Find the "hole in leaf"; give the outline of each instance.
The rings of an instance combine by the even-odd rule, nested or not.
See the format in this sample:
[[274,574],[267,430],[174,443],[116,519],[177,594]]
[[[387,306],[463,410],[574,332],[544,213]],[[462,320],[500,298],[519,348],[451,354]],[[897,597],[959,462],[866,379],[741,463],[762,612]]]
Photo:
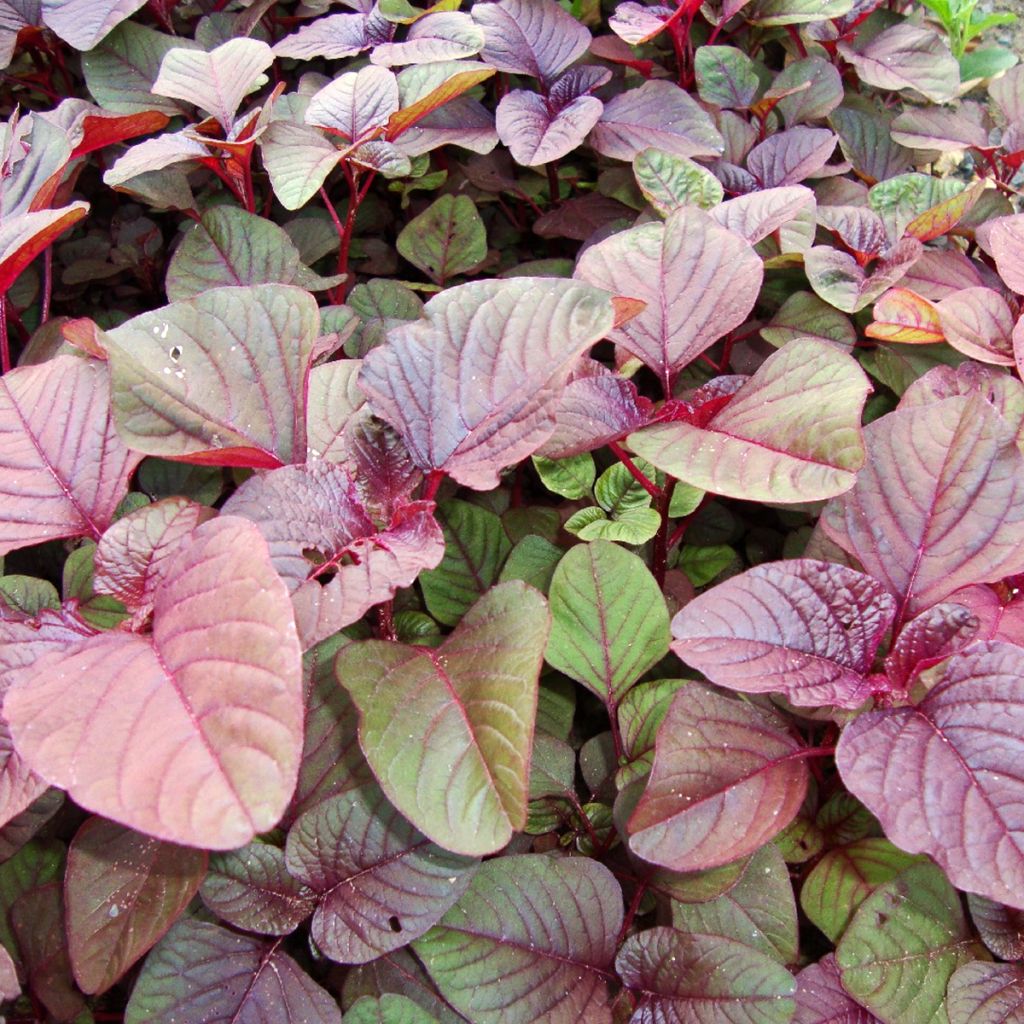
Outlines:
[[169,351],[169,357],[172,362],[178,362],[180,359],[182,354],[182,350],[180,346],[174,345]]
[[336,575],[336,566],[330,564],[325,554],[316,548],[304,548],[302,552],[304,558],[314,566],[308,577],[314,579],[322,586],[326,586]]
[[401,924],[397,916],[393,915],[389,917],[388,923],[391,931],[396,933],[401,932],[402,928]]

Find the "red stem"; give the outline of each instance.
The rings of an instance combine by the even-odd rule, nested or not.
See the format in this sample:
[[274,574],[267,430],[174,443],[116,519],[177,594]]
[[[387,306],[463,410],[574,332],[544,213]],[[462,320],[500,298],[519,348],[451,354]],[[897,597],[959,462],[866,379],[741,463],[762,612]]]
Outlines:
[[614,750],[617,761],[621,762],[625,754],[625,748],[622,737],[617,714],[617,705],[613,699],[606,702],[606,710],[609,718]]
[[823,747],[806,748],[796,751],[791,754],[779,759],[779,761],[789,761],[821,757],[833,756],[836,751],[836,746],[821,746]]
[[378,606],[376,610],[378,627],[378,638],[393,641],[397,640],[397,636],[393,616],[393,601],[390,600]]
[[799,54],[801,58],[807,58],[808,54],[806,48],[798,30],[795,25],[787,25],[785,27],[788,34],[796,46]]
[[435,469],[430,472],[425,482],[422,496],[422,500],[433,501],[444,478],[445,474],[440,470]]
[[6,292],[0,295],[0,369],[4,375],[11,369],[11,357],[9,339],[7,324],[7,299]]
[[557,161],[553,161],[546,164],[546,170],[550,200],[552,204],[558,204],[560,201],[560,191]]
[[669,519],[668,514],[669,494],[665,491],[655,502],[655,507],[660,517],[660,527],[654,538],[652,556],[652,572],[659,587],[663,589],[667,570],[668,551],[669,547],[668,540]]
[[44,324],[49,319],[52,294],[52,247],[47,247],[44,251],[44,264],[43,287],[40,315],[40,324]]
[[641,879],[638,883],[625,916],[615,943],[616,949],[624,941],[631,927],[642,900],[647,890],[648,884],[647,879]]
[[616,442],[610,442],[608,446],[638,483],[655,499],[663,498],[664,492],[653,483],[635,464],[627,452]]

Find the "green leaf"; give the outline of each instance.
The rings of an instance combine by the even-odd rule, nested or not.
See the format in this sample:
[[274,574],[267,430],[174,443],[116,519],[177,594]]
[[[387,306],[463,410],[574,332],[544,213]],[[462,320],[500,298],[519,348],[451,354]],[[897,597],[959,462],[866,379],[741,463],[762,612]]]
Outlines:
[[520,580],[547,594],[556,568],[564,553],[563,549],[534,534],[528,534],[512,549],[499,577],[499,581]]
[[807,877],[801,891],[801,906],[811,921],[834,942],[839,941],[857,909],[876,887],[895,878],[902,870],[923,860],[899,849],[884,838],[868,838],[828,851]]
[[549,592],[553,625],[545,658],[550,665],[586,686],[606,703],[617,703],[636,681],[669,651],[669,613],[658,584],[638,556],[605,540],[573,547],[562,559],[555,571]]
[[442,285],[452,277],[469,271],[483,261],[487,254],[486,230],[473,202],[468,196],[447,194],[438,198],[424,211],[407,224],[400,233],[396,243],[399,253],[436,283]]
[[[599,505],[609,514],[619,514],[634,509],[648,507],[651,503],[651,496],[623,464],[617,462],[604,471],[594,485],[594,495]],[[634,465],[654,482],[656,473],[655,468],[642,459],[634,459]]]
[[668,514],[670,518],[682,518],[690,515],[698,509],[705,496],[706,492],[701,489],[680,481],[676,481],[669,504]]
[[585,541],[606,540],[632,545],[640,545],[645,543],[656,535],[661,525],[661,520],[658,512],[650,508],[635,508],[619,514],[613,519],[598,519],[585,526],[578,532],[578,536]]
[[753,61],[741,50],[732,46],[718,46],[706,45],[698,48],[694,58],[694,66],[698,94],[703,102],[725,109],[745,109],[753,102],[760,88],[760,84]]
[[961,81],[965,83],[983,79],[992,78],[1013,67],[1018,63],[1018,57],[1012,50],[1000,45],[980,47],[966,54],[959,59]]
[[654,148],[647,148],[638,153],[633,161],[633,169],[637,184],[644,196],[662,216],[667,216],[680,206],[695,205],[708,210],[722,202],[724,195],[723,187],[716,177],[704,167],[685,157],[679,156]]
[[19,610],[33,617],[44,608],[55,610],[60,609],[60,597],[55,587],[50,582],[30,576],[18,575],[8,575],[0,577],[0,603],[6,603],[10,608]]
[[736,552],[730,547],[725,545],[703,546],[685,545],[680,552],[678,565],[686,574],[695,587],[705,586],[737,559]]
[[570,534],[579,536],[583,529],[594,523],[606,521],[606,515],[603,509],[597,506],[589,506],[575,512],[564,524],[564,529]]
[[344,1015],[342,1024],[437,1024],[437,1018],[428,1013],[411,1000],[401,995],[389,993],[377,997],[365,996],[357,1000]]
[[639,684],[631,688],[619,704],[617,711],[620,729],[629,763],[619,768],[616,777],[616,784],[620,790],[630,783],[649,774],[653,761],[657,732],[675,695],[688,681],[679,679],[662,679]]
[[559,858],[536,854],[502,857],[483,862],[466,894],[429,933],[412,945],[444,998],[474,1024],[557,1024],[564,1021],[611,1024],[607,986],[617,933],[622,923],[621,889],[609,870],[594,860],[580,857]]
[[66,560],[63,569],[63,590],[65,599],[78,601],[78,613],[87,623],[100,630],[111,630],[130,617],[123,603],[113,597],[103,594],[96,594],[93,587],[96,544],[88,540],[71,553]]
[[538,698],[538,678],[551,620],[543,596],[516,580],[490,589],[466,614],[441,647],[428,651],[385,641],[362,641],[342,649],[335,664],[338,677],[360,710],[359,742],[378,780],[391,802],[418,828],[443,848],[472,856],[497,852],[525,825],[530,753]]
[[556,460],[534,455],[532,461],[542,482],[549,491],[571,500],[579,499],[590,496],[596,477],[596,468],[593,457],[588,451],[578,455]]
[[435,569],[421,573],[419,580],[428,610],[432,616],[445,625],[455,625],[479,597],[496,581],[512,546],[498,516],[480,506],[452,498],[439,506],[437,517],[444,533],[445,553],[440,565]]
[[957,967],[971,959],[971,939],[958,894],[939,867],[927,862],[914,864],[877,888],[859,907],[835,951],[845,990],[886,1024],[945,1024],[948,1020],[945,1005],[947,984]]

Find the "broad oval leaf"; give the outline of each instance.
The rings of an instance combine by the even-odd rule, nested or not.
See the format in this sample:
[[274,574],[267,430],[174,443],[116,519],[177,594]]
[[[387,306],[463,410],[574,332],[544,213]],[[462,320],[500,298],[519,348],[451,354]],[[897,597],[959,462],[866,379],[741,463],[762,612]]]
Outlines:
[[51,539],[86,535],[98,539],[110,522],[141,456],[129,450],[116,432],[110,407],[109,371],[104,364],[64,354],[42,364],[11,370],[0,382],[0,492],[5,506],[0,532],[0,554]]
[[683,205],[696,205],[703,209],[712,209],[722,202],[724,192],[721,184],[713,174],[701,165],[687,158],[670,154],[656,148],[648,148],[639,152],[633,159],[633,169],[638,185],[646,199],[665,217]]
[[365,996],[354,1002],[345,1015],[344,1024],[438,1024],[438,1020],[410,999],[402,995],[394,993],[386,993],[378,997]]
[[418,828],[445,849],[472,856],[499,851],[525,823],[530,758],[538,695],[537,682],[551,622],[545,601],[537,591],[515,580],[491,588],[466,614],[454,631],[437,650],[425,650],[384,641],[363,641],[342,649],[336,661],[336,673],[360,710],[359,738],[362,748],[389,800]]
[[975,961],[960,966],[949,980],[947,1001],[950,1024],[1022,1024],[1024,1020],[1024,967],[1018,964],[996,964]]
[[[343,151],[339,149],[316,128],[284,120],[272,121],[258,140],[264,166],[269,176],[274,195],[286,210],[299,210],[316,194],[330,173],[343,158]],[[224,207],[214,209],[236,209]]]
[[269,284],[246,287],[215,288],[192,299],[137,316],[104,335],[113,371],[114,409],[120,433],[137,449],[149,454],[219,465],[242,465],[267,468],[305,460],[305,383],[319,329],[319,313],[311,294],[294,286]]
[[336,78],[312,97],[305,113],[305,123],[322,127],[352,143],[362,140],[376,130],[382,131],[391,115],[400,108],[398,80],[392,71],[374,66],[368,66],[357,72],[348,72]]
[[485,41],[485,34],[468,13],[440,10],[417,19],[409,29],[404,41],[397,43],[391,42],[378,44],[371,55],[372,63],[389,67],[411,64],[424,64],[473,56],[481,50]]
[[144,0],[44,0],[42,5],[45,24],[62,39],[77,49],[85,51],[91,50],[112,30],[144,5]]
[[443,285],[448,278],[471,271],[487,256],[486,229],[474,203],[468,196],[447,194],[440,197],[405,226],[397,238],[396,246],[400,254],[429,276],[434,282]]
[[903,278],[922,254],[922,245],[917,239],[905,237],[867,272],[851,254],[828,246],[814,246],[805,253],[805,269],[810,286],[822,298],[843,312],[856,312],[868,305]]
[[443,850],[428,840],[395,810],[376,786],[368,785],[328,799],[300,816],[289,830],[286,849],[288,870],[317,894],[319,903],[310,928],[314,943],[329,958],[344,963],[366,963],[423,935],[459,900],[471,882],[477,861]]
[[796,706],[857,708],[870,696],[870,686],[865,677],[870,673],[875,654],[895,615],[895,601],[876,580],[845,566],[806,559],[763,564],[727,580],[689,602],[672,620],[673,651],[718,685],[749,693],[779,692]]
[[68,949],[76,982],[83,991],[93,995],[107,990],[164,935],[195,895],[205,872],[207,857],[205,851],[188,849],[145,836],[100,818],[90,818],[78,831],[69,848],[64,887]]
[[630,448],[658,468],[700,489],[721,495],[755,501],[796,502],[828,498],[850,489],[865,459],[860,421],[870,383],[854,359],[831,343],[807,338],[793,341],[768,357],[756,372],[704,426],[682,421],[653,424],[629,436]]
[[[390,330],[386,344],[368,353],[359,379],[374,412],[400,432],[416,464],[423,470],[442,470],[464,485],[484,491],[498,485],[500,470],[532,454],[551,434],[555,425],[555,406],[573,361],[612,329],[614,315],[610,295],[575,281],[534,278],[478,281],[448,289],[427,302],[422,320]],[[455,382],[455,390],[439,386],[442,381]]]
[[815,196],[811,190],[800,184],[782,187],[765,189],[745,195],[736,196],[710,210],[711,216],[719,223],[752,244],[760,241],[803,214],[813,215],[816,208]]
[[575,277],[614,293],[645,301],[647,308],[610,332],[609,338],[643,360],[661,378],[666,396],[670,395],[673,376],[746,318],[756,300],[763,277],[763,264],[748,242],[715,223],[707,213],[687,206],[670,215],[664,224],[651,223],[623,231],[588,248],[578,260]]
[[18,751],[40,775],[63,788],[84,807],[159,839],[214,849],[236,848],[277,823],[294,789],[302,740],[302,693],[300,652],[287,592],[274,571],[259,531],[241,519],[226,517],[198,526],[190,543],[177,552],[154,596],[154,624],[151,638],[112,631],[89,638],[68,653],[53,652],[14,672],[4,707]]
[[987,235],[988,247],[996,263],[996,267],[1001,277],[1008,287],[1018,294],[1024,294],[1024,270],[1021,269],[1024,258],[1024,214],[1000,218],[992,222]]
[[179,1024],[183,1021],[233,1021],[239,1024],[260,1024],[271,1021],[286,1024],[341,1024],[341,1013],[334,998],[312,980],[305,970],[274,944],[195,919],[187,919],[177,924],[151,953],[135,985],[124,1016],[125,1024]]
[[237,850],[211,855],[208,871],[200,889],[202,900],[222,921],[247,931],[270,935],[289,934],[313,913],[317,900],[312,890],[287,870],[284,850],[268,843],[254,841]]
[[583,54],[591,40],[589,30],[553,0],[498,0],[494,2],[474,3],[471,13],[474,20],[483,30],[485,39],[480,58],[499,71],[529,75],[547,82]]
[[837,137],[828,129],[799,126],[772,135],[752,149],[747,158],[747,168],[756,178],[762,188],[770,188],[795,185],[819,171],[825,164],[835,148]]
[[606,540],[574,546],[558,563],[548,592],[553,624],[545,658],[552,666],[586,686],[608,704],[617,703],[637,680],[668,652],[668,611],[657,583],[642,561],[634,554]]
[[939,868],[929,862],[909,866],[892,880],[879,886],[861,905],[847,929],[835,953],[844,989],[886,1024],[918,1024],[922,1021],[944,1021],[947,983],[956,968],[970,958],[971,938],[957,893]]
[[840,973],[833,954],[829,954],[821,960],[803,969],[797,976],[796,1011],[791,1024],[880,1024],[877,1019],[852,999],[842,986]]
[[960,290],[942,299],[936,307],[945,340],[955,348],[972,358],[988,364],[1014,366],[1013,335],[1016,317],[1005,297],[994,289],[980,287]]
[[844,730],[837,751],[837,763],[846,786],[876,815],[890,838],[906,851],[928,853],[942,866],[956,886],[1024,910],[1024,788],[1019,771],[1024,731],[1024,650],[1015,645],[992,641],[978,644],[944,662],[938,679],[918,706],[871,712],[858,718]]
[[607,989],[616,936],[622,924],[621,891],[611,872],[600,863],[586,858],[560,858],[541,855],[509,855],[482,863],[468,891],[436,927],[414,943],[414,949],[447,1002],[476,1024],[559,1024],[568,1020],[599,1024],[612,1024]]
[[639,994],[639,1004],[630,1021],[635,1024],[788,1024],[793,1014],[796,982],[787,969],[753,947],[715,934],[689,933],[666,927],[656,927],[631,936],[621,947],[615,965],[624,984]]
[[973,894],[968,894],[968,903],[971,917],[985,945],[999,958],[1005,960],[1024,960],[1024,910],[1018,910]]
[[587,134],[597,122],[603,110],[603,103],[595,97],[586,95],[578,96],[567,103],[556,107],[546,98],[526,90],[515,90],[503,96],[497,108],[495,124],[499,140],[506,145],[517,163],[528,166],[541,165],[565,156],[582,144]]
[[1024,461],[1011,429],[981,395],[953,397],[921,407],[898,410],[868,425],[864,432],[870,458],[852,489],[826,506],[820,521],[829,537],[861,562],[866,571],[883,582],[900,603],[899,623],[949,596],[954,591],[971,583],[993,581],[1024,570]]
[[695,682],[676,695],[658,733],[652,772],[646,788],[628,823],[630,849],[644,859],[680,872],[720,866],[756,851],[792,821],[804,799],[808,774],[805,762],[798,759],[800,746],[774,714],[723,696]]
[[410,586],[422,570],[436,567],[444,552],[444,542],[430,502],[406,503],[382,529],[372,519],[347,468],[330,463],[316,462],[306,466],[288,466],[246,481],[224,506],[225,512],[255,521],[267,543],[274,567],[291,593],[300,640],[305,649],[361,618],[371,606],[390,599],[399,587]]

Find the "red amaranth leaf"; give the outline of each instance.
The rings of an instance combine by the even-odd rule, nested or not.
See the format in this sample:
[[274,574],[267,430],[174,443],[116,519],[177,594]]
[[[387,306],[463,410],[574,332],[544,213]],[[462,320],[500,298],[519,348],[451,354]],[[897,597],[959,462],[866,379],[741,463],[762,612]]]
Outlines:
[[1024,650],[1013,645],[986,641],[945,661],[937,682],[918,705],[864,714],[844,729],[837,751],[837,765],[848,788],[874,813],[893,842],[911,853],[926,852],[942,867],[955,886],[1024,910],[1024,789],[1019,770],[1024,747]]
[[200,526],[174,557],[154,595],[154,624],[152,637],[110,631],[87,639],[69,651],[47,653],[12,673],[4,708],[18,751],[43,778],[67,790],[80,805],[157,838],[214,849],[235,848],[278,823],[294,788],[302,742],[302,691],[300,650],[285,586],[276,575],[258,529],[242,519],[223,517]]
[[834,954],[829,954],[821,960],[805,968],[797,975],[796,1010],[791,1024],[879,1024],[877,1019],[848,995],[842,985]]
[[98,539],[110,522],[141,456],[129,450],[116,432],[111,411],[109,374],[106,365],[66,354],[39,365],[15,369],[0,380],[0,491],[5,507],[0,533],[0,554],[55,538],[85,536]]
[[876,580],[843,566],[806,559],[766,563],[729,579],[694,599],[677,614],[672,623],[673,651],[716,684],[749,693],[781,692],[796,706],[834,705],[856,709],[871,694],[867,678],[876,652],[895,615],[895,601]]

